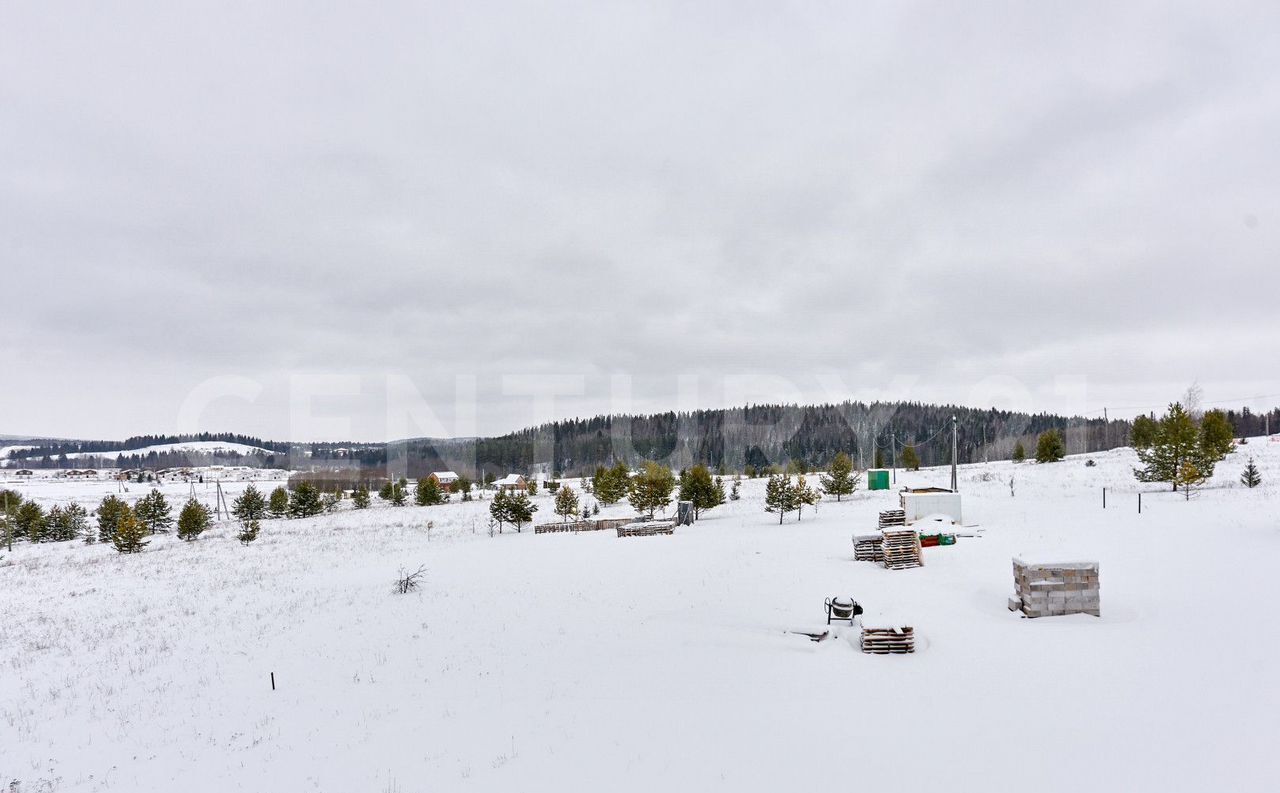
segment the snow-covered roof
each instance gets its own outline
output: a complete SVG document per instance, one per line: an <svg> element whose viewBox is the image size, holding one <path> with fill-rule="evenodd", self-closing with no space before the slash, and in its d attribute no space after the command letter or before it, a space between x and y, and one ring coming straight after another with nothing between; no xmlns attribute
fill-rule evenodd
<svg viewBox="0 0 1280 793"><path fill-rule="evenodd" d="M512 485L519 484L523 479L523 477L517 474L509 474L501 479L495 481L494 485Z"/></svg>
<svg viewBox="0 0 1280 793"><path fill-rule="evenodd" d="M456 481L459 477L459 475L451 471L441 471L439 472L433 472L432 476L433 476L438 480L436 481L445 482Z"/></svg>

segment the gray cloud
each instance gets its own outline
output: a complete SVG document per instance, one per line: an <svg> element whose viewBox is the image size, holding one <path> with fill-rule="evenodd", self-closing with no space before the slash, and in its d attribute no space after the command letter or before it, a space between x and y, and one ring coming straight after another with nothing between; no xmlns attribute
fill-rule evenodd
<svg viewBox="0 0 1280 793"><path fill-rule="evenodd" d="M302 430L288 416L290 374L351 373L364 377L364 397L327 402L359 438L386 435L383 376L405 372L445 423L452 427L457 376L476 376L478 431L497 432L534 419L531 399L503 393L502 375L580 375L585 394L560 401L564 413L609 410L611 374L631 375L637 409L669 409L681 399L676 377L698 374L703 405L732 398L723 378L749 374L783 378L772 397L838 398L817 385L823 372L838 375L848 396L969 401L994 378L1012 378L1044 410L1162 403L1198 377L1212 398L1280 392L1280 377L1262 356L1280 337L1276 311L1280 157L1279 12L1274 5L825 4L509 5L392 3L356 10L300 4L8 4L0 14L0 242L7 293L0 328L10 381L0 391L1 430L92 437L175 430L181 404L208 378L241 374L264 384L257 403L222 399L203 414L204 427L282 436ZM1062 381L1084 378L1088 395L1062 397ZM889 393L888 383L910 376L908 393Z"/></svg>

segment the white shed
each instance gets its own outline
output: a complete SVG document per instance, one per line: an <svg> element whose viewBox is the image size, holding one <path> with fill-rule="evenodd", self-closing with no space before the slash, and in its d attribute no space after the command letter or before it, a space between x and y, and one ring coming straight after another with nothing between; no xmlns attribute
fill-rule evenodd
<svg viewBox="0 0 1280 793"><path fill-rule="evenodd" d="M963 522L960 494L943 488L916 488L900 491L900 505L905 514L905 521L909 524L926 516L936 514L948 515L957 525Z"/></svg>

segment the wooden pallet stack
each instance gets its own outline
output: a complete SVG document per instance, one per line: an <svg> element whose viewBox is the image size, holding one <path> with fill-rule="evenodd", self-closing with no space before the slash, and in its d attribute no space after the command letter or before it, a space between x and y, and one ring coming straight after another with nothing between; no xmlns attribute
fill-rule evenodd
<svg viewBox="0 0 1280 793"><path fill-rule="evenodd" d="M622 518L620 519L603 519L567 522L560 522L536 525L534 534L571 532L575 533L582 532L615 529L621 526L634 522L634 518Z"/></svg>
<svg viewBox="0 0 1280 793"><path fill-rule="evenodd" d="M882 546L884 566L889 569L900 570L923 566L919 536L914 529L884 530Z"/></svg>
<svg viewBox="0 0 1280 793"><path fill-rule="evenodd" d="M672 535L674 531L674 521L647 521L639 523L633 523L623 526L617 527L617 534L618 538L625 537L665 535Z"/></svg>
<svg viewBox="0 0 1280 793"><path fill-rule="evenodd" d="M888 527L905 526L905 510L899 509L897 510L888 510L880 512L878 526L882 530Z"/></svg>
<svg viewBox="0 0 1280 793"><path fill-rule="evenodd" d="M863 626L861 637L861 649L863 653L876 654L903 654L914 653L914 635L913 628L908 626L884 628L871 628Z"/></svg>
<svg viewBox="0 0 1280 793"><path fill-rule="evenodd" d="M878 532L873 534L853 535L854 552L856 561L866 561L882 563L884 559L882 544L884 536Z"/></svg>
<svg viewBox="0 0 1280 793"><path fill-rule="evenodd" d="M1076 562L1045 564L1030 564L1016 557L1013 561L1015 596L1009 600L1009 610L1021 610L1026 617L1054 616L1081 613L1100 617L1099 565L1095 562Z"/></svg>

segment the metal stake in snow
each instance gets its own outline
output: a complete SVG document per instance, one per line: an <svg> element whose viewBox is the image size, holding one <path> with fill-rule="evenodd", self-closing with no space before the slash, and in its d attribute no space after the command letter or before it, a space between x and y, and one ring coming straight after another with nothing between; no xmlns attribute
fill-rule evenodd
<svg viewBox="0 0 1280 793"><path fill-rule="evenodd" d="M957 419L954 414L951 418L952 424L952 436L951 463L951 490L958 493L957 464Z"/></svg>
<svg viewBox="0 0 1280 793"><path fill-rule="evenodd" d="M273 691L277 690L276 689L274 674L274 672L271 672L270 675L271 686Z"/></svg>

